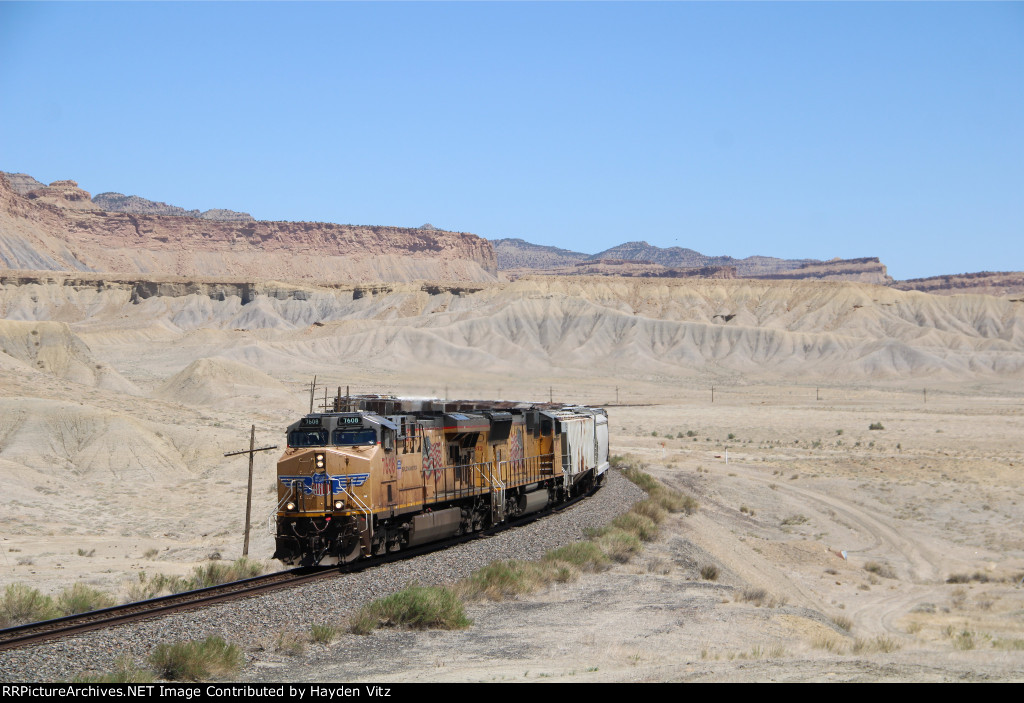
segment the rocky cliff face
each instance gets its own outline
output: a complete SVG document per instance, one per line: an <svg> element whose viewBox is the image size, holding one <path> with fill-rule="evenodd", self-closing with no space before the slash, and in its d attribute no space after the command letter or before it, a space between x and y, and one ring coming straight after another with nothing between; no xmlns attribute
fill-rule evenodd
<svg viewBox="0 0 1024 703"><path fill-rule="evenodd" d="M53 182L49 185L29 192L25 195L27 199L56 206L63 209L84 210L99 210L98 206L94 205L88 192L78 187L77 182L72 180L61 180Z"/></svg>
<svg viewBox="0 0 1024 703"><path fill-rule="evenodd" d="M6 177L12 189L20 195L26 195L30 192L37 189L46 187L46 185L27 174L21 173L16 173L0 172L1 175Z"/></svg>
<svg viewBox="0 0 1024 703"><path fill-rule="evenodd" d="M926 278L904 280L895 282L892 287L902 290L916 290L930 293L951 295L973 293L991 295L999 297L1013 297L1024 302L1024 272L985 272L937 276Z"/></svg>
<svg viewBox="0 0 1024 703"><path fill-rule="evenodd" d="M772 280L803 279L819 279L855 281L883 285L893 284L893 279L887 274L887 270L877 257L866 257L854 259L835 259L825 262L805 263L795 269L773 274L762 274L757 278Z"/></svg>
<svg viewBox="0 0 1024 703"><path fill-rule="evenodd" d="M153 201L134 195L126 195L114 192L108 192L95 195L91 201L100 209L112 212L123 212L146 215L160 215L190 217L214 220L238 222L245 222L255 220L250 214L226 209L213 209L202 211L195 209L191 210L161 202Z"/></svg>
<svg viewBox="0 0 1024 703"><path fill-rule="evenodd" d="M493 248L485 239L466 233L378 226L363 226L308 222L227 221L188 217L109 212L98 209L89 196L72 181L60 181L22 196L0 175L0 266L11 269L100 271L118 273L149 273L185 276L234 276L324 281L493 280L497 270Z"/></svg>

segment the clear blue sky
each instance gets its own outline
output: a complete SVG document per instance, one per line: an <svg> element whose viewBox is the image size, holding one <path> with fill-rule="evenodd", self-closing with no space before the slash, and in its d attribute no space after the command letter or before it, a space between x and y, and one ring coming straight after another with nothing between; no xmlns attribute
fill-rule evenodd
<svg viewBox="0 0 1024 703"><path fill-rule="evenodd" d="M43 182L72 177L89 192L119 191L190 208L230 207L264 219L443 227L493 238L514 237L591 253L632 239L718 254L817 258L879 256L897 279L978 270L1024 270L1024 3L16 3L0 2L0 170L29 173Z"/></svg>

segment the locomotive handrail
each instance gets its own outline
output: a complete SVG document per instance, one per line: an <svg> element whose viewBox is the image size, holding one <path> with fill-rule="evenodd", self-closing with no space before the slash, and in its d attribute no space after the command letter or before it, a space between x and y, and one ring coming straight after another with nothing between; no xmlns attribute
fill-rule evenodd
<svg viewBox="0 0 1024 703"><path fill-rule="evenodd" d="M276 532L275 520L282 507L292 495L295 481L286 484L287 490L285 495L279 502L276 509L268 517L268 524L269 530L272 534Z"/></svg>
<svg viewBox="0 0 1024 703"><path fill-rule="evenodd" d="M365 522L370 542L372 545L373 533L373 515L372 510L353 493L350 493L342 484L341 489L343 493L352 499L360 511L364 513L366 517Z"/></svg>
<svg viewBox="0 0 1024 703"><path fill-rule="evenodd" d="M508 470L509 482L516 485L538 481L543 478L541 471L544 467L544 460L550 459L553 463L554 453L539 455L512 460L504 460L499 463L499 473L502 469L502 464Z"/></svg>

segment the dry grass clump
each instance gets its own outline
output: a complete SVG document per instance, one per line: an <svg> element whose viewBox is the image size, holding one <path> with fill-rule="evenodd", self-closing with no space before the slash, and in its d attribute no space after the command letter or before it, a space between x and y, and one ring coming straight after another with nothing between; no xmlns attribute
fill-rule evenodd
<svg viewBox="0 0 1024 703"><path fill-rule="evenodd" d="M263 564L242 557L231 563L223 563L219 561L211 561L204 565L194 567L191 577L170 576L163 573L150 577L143 571L139 572L137 580L127 583L127 602L135 602L152 599L164 595L205 588L255 577L263 573L266 568Z"/></svg>
<svg viewBox="0 0 1024 703"><path fill-rule="evenodd" d="M632 507L631 511L647 518L657 525L659 525L664 521L666 514L666 509L656 501L651 499L647 499L637 503Z"/></svg>
<svg viewBox="0 0 1024 703"><path fill-rule="evenodd" d="M310 640L316 643L323 644L329 644L336 638L339 632L339 628L333 625L325 624L315 624L311 626L310 636Z"/></svg>
<svg viewBox="0 0 1024 703"><path fill-rule="evenodd" d="M869 640L857 638L851 648L853 653L862 654L868 654L880 652L886 653L890 653L901 648L902 644L898 641L889 637L881 635Z"/></svg>
<svg viewBox="0 0 1024 703"><path fill-rule="evenodd" d="M867 571L873 573L884 578L895 579L897 574L887 565L871 561L866 563L863 568Z"/></svg>
<svg viewBox="0 0 1024 703"><path fill-rule="evenodd" d="M834 637L826 635L821 635L812 640L812 646L817 649L821 649L834 654L844 654L846 651L845 643Z"/></svg>
<svg viewBox="0 0 1024 703"><path fill-rule="evenodd" d="M739 596L739 600L746 602L751 602L758 606L764 605L770 597L766 589L758 587L759 588L750 587L744 589Z"/></svg>
<svg viewBox="0 0 1024 703"><path fill-rule="evenodd" d="M128 656L122 656L115 660L113 671L102 674L80 674L72 679L72 683L94 684L99 683L151 683L155 681L155 675L152 670L140 667Z"/></svg>
<svg viewBox="0 0 1024 703"><path fill-rule="evenodd" d="M291 631L280 631L277 636L274 645L275 651L282 653L288 656L298 656L304 654L306 647L306 639L302 634Z"/></svg>
<svg viewBox="0 0 1024 703"><path fill-rule="evenodd" d="M619 563L628 563L632 557L639 553L642 547L640 539L634 534L618 528L607 528L597 538L597 543L607 556L612 560Z"/></svg>
<svg viewBox="0 0 1024 703"><path fill-rule="evenodd" d="M412 584L404 589L364 606L351 621L351 631L356 634L368 634L380 626L408 627L416 629L438 628L443 629L461 629L469 626L472 622L465 614L463 603L452 589L436 586L423 586Z"/></svg>
<svg viewBox="0 0 1024 703"><path fill-rule="evenodd" d="M145 571L140 571L136 579L126 583L126 602L138 602L152 599L162 595L180 592L186 590L185 581L182 577L159 574L150 578Z"/></svg>
<svg viewBox="0 0 1024 703"><path fill-rule="evenodd" d="M712 564L707 564L700 567L700 576L705 580L712 581L716 581L719 575L719 570L717 566Z"/></svg>
<svg viewBox="0 0 1024 703"><path fill-rule="evenodd" d="M784 606L787 601L786 597L778 597L772 596L764 587L748 587L741 592L738 598L738 601L749 602L759 607L767 607L772 608Z"/></svg>
<svg viewBox="0 0 1024 703"><path fill-rule="evenodd" d="M836 626L849 633L852 630L853 624L852 620L846 616L838 615L832 617L831 620Z"/></svg>
<svg viewBox="0 0 1024 703"><path fill-rule="evenodd" d="M215 676L228 676L237 672L240 668L243 661L243 655L238 646L226 643L221 637L212 636L202 641L193 641L158 645L148 659L160 677L170 680L191 681L199 681Z"/></svg>

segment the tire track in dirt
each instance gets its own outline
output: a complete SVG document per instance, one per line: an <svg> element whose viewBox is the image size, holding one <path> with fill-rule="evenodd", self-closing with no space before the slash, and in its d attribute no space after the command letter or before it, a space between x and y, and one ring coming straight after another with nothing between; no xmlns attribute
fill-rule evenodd
<svg viewBox="0 0 1024 703"><path fill-rule="evenodd" d="M893 564L899 572L909 574L909 580L893 579L891 585L896 585L896 592L887 592L880 589L864 593L847 611L853 621L863 631L905 634L894 624L918 602L941 597L941 561L931 549L917 541L903 535L894 527L871 510L818 490L776 481L776 477L763 476L758 468L740 463L729 463L729 471L750 481L773 486L775 491L810 507L820 509L834 520L864 537L865 541L854 549L847 549L847 553L883 559ZM789 575L792 590L811 598L800 582ZM785 569L779 569L780 573L786 574Z"/></svg>

